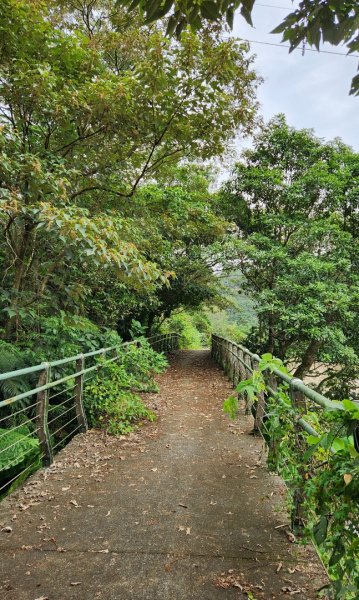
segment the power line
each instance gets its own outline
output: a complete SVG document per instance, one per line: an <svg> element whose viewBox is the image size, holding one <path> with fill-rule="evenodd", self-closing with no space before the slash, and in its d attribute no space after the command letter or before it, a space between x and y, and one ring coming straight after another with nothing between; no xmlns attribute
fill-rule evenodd
<svg viewBox="0 0 359 600"><path fill-rule="evenodd" d="M285 10L292 10L296 8L294 7L285 7L276 5L266 4L256 3L255 6L257 6L273 8Z"/></svg>
<svg viewBox="0 0 359 600"><path fill-rule="evenodd" d="M314 52L318 54L321 53L336 55L355 58L359 58L359 55L351 54L347 54L333 51L323 50L318 50L310 48L305 48L305 52ZM243 41L251 43L255 43L264 45L273 46L284 48L291 48L289 47L291 46L278 43L269 42L239 38ZM303 51L302 48L298 47L294 49L297 50Z"/></svg>

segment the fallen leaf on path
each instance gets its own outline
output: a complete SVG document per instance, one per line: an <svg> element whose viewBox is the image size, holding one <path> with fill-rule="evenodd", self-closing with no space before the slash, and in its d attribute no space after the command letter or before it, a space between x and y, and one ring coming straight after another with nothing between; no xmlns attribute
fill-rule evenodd
<svg viewBox="0 0 359 600"><path fill-rule="evenodd" d="M190 535L191 531L191 527L187 527L182 525L179 525L178 528L179 531L183 531L187 534L185 535Z"/></svg>
<svg viewBox="0 0 359 600"><path fill-rule="evenodd" d="M292 543L294 543L296 541L296 537L295 536L292 532L288 531L286 531L286 533L288 540Z"/></svg>

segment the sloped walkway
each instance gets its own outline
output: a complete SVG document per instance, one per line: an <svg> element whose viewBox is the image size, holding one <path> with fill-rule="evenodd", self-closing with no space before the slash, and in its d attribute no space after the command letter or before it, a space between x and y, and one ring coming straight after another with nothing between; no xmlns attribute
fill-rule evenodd
<svg viewBox="0 0 359 600"><path fill-rule="evenodd" d="M235 425L222 413L222 402L232 389L206 351L181 351L175 358L170 369L160 377L161 394L150 399L159 405L159 420L130 437L118 439L95 432L77 436L58 456L52 467L33 476L22 489L1 504L0 519L3 529L0 535L0 597L4 600L182 600L273 599L293 597L302 600L315 599L315 591L326 579L312 550L292 543L286 526L288 518L283 511L284 488L277 478L266 471L261 440L250 435L252 419L243 417Z"/></svg>

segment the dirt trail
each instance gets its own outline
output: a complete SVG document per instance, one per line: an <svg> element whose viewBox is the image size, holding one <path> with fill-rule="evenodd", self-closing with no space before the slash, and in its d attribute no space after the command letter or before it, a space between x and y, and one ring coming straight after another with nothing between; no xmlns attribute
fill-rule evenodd
<svg viewBox="0 0 359 600"><path fill-rule="evenodd" d="M234 424L222 413L222 403L232 389L206 351L181 351L175 357L169 370L159 378L162 393L150 399L159 406L159 420L127 438L104 437L101 432L90 432L76 437L57 457L51 468L34 475L22 489L2 503L0 524L13 530L0 532L0 597L4 600L167 600L288 599L308 600L316 597L315 590L326 580L314 552L291 543L287 533L288 518L283 510L283 486L277 478L266 471L261 440L250 435L252 418L242 417Z"/></svg>

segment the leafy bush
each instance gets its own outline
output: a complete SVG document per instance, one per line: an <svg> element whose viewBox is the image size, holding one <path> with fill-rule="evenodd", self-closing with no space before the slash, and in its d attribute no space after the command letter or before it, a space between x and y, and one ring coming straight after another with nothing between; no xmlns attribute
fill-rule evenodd
<svg viewBox="0 0 359 600"><path fill-rule="evenodd" d="M21 369L27 366L27 364L20 350L15 345L0 340L0 373L4 373ZM0 399L5 399L27 391L31 388L29 380L29 377L23 376L21 377L14 377L0 382Z"/></svg>
<svg viewBox="0 0 359 600"><path fill-rule="evenodd" d="M203 313L197 312L192 313L188 312L180 312L174 314L164 322L161 328L161 333L178 333L182 336L180 342L180 347L188 349L199 349L209 345L209 341L211 330L210 324L207 317Z"/></svg>
<svg viewBox="0 0 359 600"><path fill-rule="evenodd" d="M90 426L104 428L110 433L115 434L123 434L131 432L135 423L143 419L153 421L156 415L146 407L138 396L130 392L123 390L116 380L116 367L111 367L112 374L104 380L97 376L94 381L86 387L85 406Z"/></svg>
<svg viewBox="0 0 359 600"><path fill-rule="evenodd" d="M359 462L358 445L355 438L359 420L359 406L350 400L336 401L338 410L319 410L315 407L308 408L304 414L305 420L317 434L310 435L297 426L298 410L293 404L286 385L280 385L276 397L268 396L266 402L266 417L262 432L269 446L268 465L280 474L287 484L294 525L299 508L300 518L307 534L315 543L332 580L328 588L329 598L337 600L356 600L359 587L359 562L358 558L359 538ZM259 370L255 370L251 378L240 382L236 389L237 394L246 394L250 401L258 401L258 394L265 392L266 384L263 372L274 367L286 371L282 364L269 354L263 354L259 366ZM238 412L238 395L227 398L223 409L232 417Z"/></svg>
<svg viewBox="0 0 359 600"><path fill-rule="evenodd" d="M133 345L128 345L126 350L122 352L119 362L123 366L124 372L128 378L127 383L128 387L141 391L158 391L158 388L153 379L153 375L162 372L166 367L168 363L164 355L154 351L145 338L141 338L138 342L139 346Z"/></svg>
<svg viewBox="0 0 359 600"><path fill-rule="evenodd" d="M41 466L39 443L38 439L29 436L29 430L25 427L14 431L0 428L0 488L9 481L9 488L5 490L8 493L21 484L24 479ZM24 476L18 477L12 485L10 483L13 478L26 469Z"/></svg>
<svg viewBox="0 0 359 600"><path fill-rule="evenodd" d="M119 348L120 355L118 361L109 363L104 362L103 366L93 379L85 385L84 396L84 404L90 426L103 428L113 434L124 434L130 432L135 424L144 419L152 421L155 419L155 414L145 406L141 399L134 391L158 391L153 378L153 374L163 371L167 364L165 357L155 352L145 340L141 340L140 346L136 346L135 344Z"/></svg>
<svg viewBox="0 0 359 600"><path fill-rule="evenodd" d="M115 331L99 327L86 318L60 311L55 316L43 317L37 323L33 323L26 328L26 336L20 337L19 342L24 360L29 364L35 364L44 361L49 361L96 350L102 347L114 346L121 343L121 339Z"/></svg>

